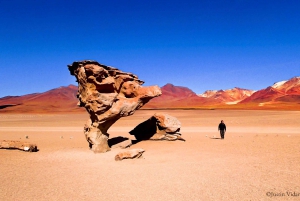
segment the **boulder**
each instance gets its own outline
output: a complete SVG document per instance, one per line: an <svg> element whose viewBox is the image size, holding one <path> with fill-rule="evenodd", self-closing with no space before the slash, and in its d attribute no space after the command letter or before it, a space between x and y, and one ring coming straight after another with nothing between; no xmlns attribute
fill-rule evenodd
<svg viewBox="0 0 300 201"><path fill-rule="evenodd" d="M181 123L177 118L172 116L165 113L156 113L155 112L154 117L157 121L158 126L162 129L159 130L163 130L168 133L174 133L179 132L181 127Z"/></svg>
<svg viewBox="0 0 300 201"><path fill-rule="evenodd" d="M135 136L135 137L138 141L145 140L166 140L170 141L179 140L185 141L181 136L180 130L181 126L180 122L177 118L172 116L165 113L155 113L154 115L145 121L136 126L134 129L129 132L130 134Z"/></svg>

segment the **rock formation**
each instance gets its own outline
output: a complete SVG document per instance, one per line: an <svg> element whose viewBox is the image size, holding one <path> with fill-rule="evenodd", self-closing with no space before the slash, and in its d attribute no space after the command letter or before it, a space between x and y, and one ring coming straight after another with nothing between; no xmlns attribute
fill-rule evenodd
<svg viewBox="0 0 300 201"><path fill-rule="evenodd" d="M179 132L181 127L181 125L180 121L176 118L170 115L163 113L155 113L154 115L134 128L130 133L130 134L135 136L136 140L140 141L143 140L167 140L172 141L177 140L181 140L185 141L181 136Z"/></svg>
<svg viewBox="0 0 300 201"><path fill-rule="evenodd" d="M90 147L95 153L100 152L105 152L109 150L108 141L109 134L106 132L119 118L131 115L145 104L151 99L162 94L159 86L142 87L143 81L139 80L137 76L131 73L122 72L119 69L101 64L95 61L85 60L84 61L76 62L68 66L70 73L76 77L78 84L78 92L79 106L85 107L90 116L90 118L84 128L85 135Z"/></svg>
<svg viewBox="0 0 300 201"><path fill-rule="evenodd" d="M16 149L28 152L36 152L38 151L37 146L36 144L28 143L30 142L25 142L10 140L1 140L0 143L0 149Z"/></svg>

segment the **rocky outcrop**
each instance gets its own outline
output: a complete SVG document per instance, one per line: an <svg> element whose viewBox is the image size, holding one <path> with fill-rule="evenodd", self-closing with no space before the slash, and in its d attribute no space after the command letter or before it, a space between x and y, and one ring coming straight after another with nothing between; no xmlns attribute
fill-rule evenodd
<svg viewBox="0 0 300 201"><path fill-rule="evenodd" d="M37 145L32 143L26 142L17 141L11 140L1 140L0 143L0 149L16 149L28 152L36 152L38 151L37 146Z"/></svg>
<svg viewBox="0 0 300 201"><path fill-rule="evenodd" d="M140 141L143 140L170 140L168 141L180 140L185 141L181 136L180 131L181 125L180 121L176 118L170 115L163 113L155 113L154 115L147 120L141 123L133 129L133 130L129 132L130 134L135 136L136 140Z"/></svg>
<svg viewBox="0 0 300 201"><path fill-rule="evenodd" d="M78 105L85 108L90 115L90 118L84 128L85 135L90 147L95 153L100 152L105 152L109 150L108 141L109 134L106 132L119 118L131 115L137 110L139 109L151 99L161 95L161 91L158 86L142 87L143 81L139 80L137 76L131 73L123 72L119 69L101 64L95 61L85 60L84 61L76 62L68 66L70 73L76 77L78 84L78 96L79 101Z"/></svg>

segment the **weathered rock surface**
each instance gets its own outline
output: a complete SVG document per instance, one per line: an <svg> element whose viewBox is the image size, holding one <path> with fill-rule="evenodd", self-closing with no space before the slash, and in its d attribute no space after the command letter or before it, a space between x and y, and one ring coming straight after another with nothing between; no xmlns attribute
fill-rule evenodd
<svg viewBox="0 0 300 201"><path fill-rule="evenodd" d="M120 152L115 156L115 160L118 161L120 161L124 159L129 159L140 158L145 151L144 149L130 149L132 150L128 150Z"/></svg>
<svg viewBox="0 0 300 201"><path fill-rule="evenodd" d="M37 146L36 144L28 143L30 142L25 142L10 140L1 140L0 143L0 148L3 149L16 149L29 152L34 152L38 151Z"/></svg>
<svg viewBox="0 0 300 201"><path fill-rule="evenodd" d="M155 113L154 115L147 120L141 123L137 126L131 131L129 132L130 134L135 136L135 137L138 141L145 140L167 140L172 141L177 140L181 140L185 141L181 136L180 132L181 124L179 120L177 118L167 114L163 113Z"/></svg>
<svg viewBox="0 0 300 201"><path fill-rule="evenodd" d="M78 96L79 101L78 105L84 107L90 115L90 118L85 125L84 130L85 135L90 147L95 153L100 152L105 152L110 150L108 143L109 134L106 132L119 118L131 115L137 110L139 109L151 99L161 95L161 91L158 86L142 87L143 81L139 80L137 76L131 73L122 72L119 69L101 64L95 61L85 60L84 61L76 62L68 66L70 73L76 77L78 84Z"/></svg>

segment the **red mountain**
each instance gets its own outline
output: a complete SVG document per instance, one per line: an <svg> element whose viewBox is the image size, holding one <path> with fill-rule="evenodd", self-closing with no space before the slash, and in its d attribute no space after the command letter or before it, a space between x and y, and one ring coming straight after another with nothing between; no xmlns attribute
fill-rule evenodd
<svg viewBox="0 0 300 201"><path fill-rule="evenodd" d="M187 87L175 86L171 84L167 84L162 87L161 86L162 94L162 95L158 97L153 99L142 108L183 108L196 107L200 106L206 102L206 99L199 96Z"/></svg>
<svg viewBox="0 0 300 201"><path fill-rule="evenodd" d="M204 97L210 99L210 102L213 102L213 100L217 101L220 103L231 104L235 104L239 102L252 95L255 91L246 89L243 89L236 87L235 88L226 90L220 90L218 91L214 90L210 90L206 91L202 94L201 94L197 96Z"/></svg>
<svg viewBox="0 0 300 201"><path fill-rule="evenodd" d="M209 90L204 93L205 94L198 95L188 88L187 87L175 86L171 84L167 84L161 88L162 90L162 95L150 101L144 108L200 108L215 107L219 105L231 104L235 104L240 101L250 96L255 91L235 87L235 88L227 90L221 90L217 91Z"/></svg>
<svg viewBox="0 0 300 201"><path fill-rule="evenodd" d="M295 100L299 100L300 98L300 77L295 77L291 79L286 81L281 81L273 84L273 85L266 88L258 91L256 92L251 96L247 98L240 102L241 103L259 103L264 104L262 103L274 104L280 102L295 102Z"/></svg>
<svg viewBox="0 0 300 201"><path fill-rule="evenodd" d="M163 95L164 95L176 98L189 97L195 97L197 96L193 91L186 87L176 86L173 85L169 83L167 84L160 88L162 89Z"/></svg>
<svg viewBox="0 0 300 201"><path fill-rule="evenodd" d="M22 96L7 96L0 99L0 108L2 112L21 112L19 113L26 112L60 112L75 111L79 111L83 109L77 106L78 99L76 98L77 92L77 87L73 85L70 85L66 87L61 87L47 91L43 93L38 93L30 94Z"/></svg>

